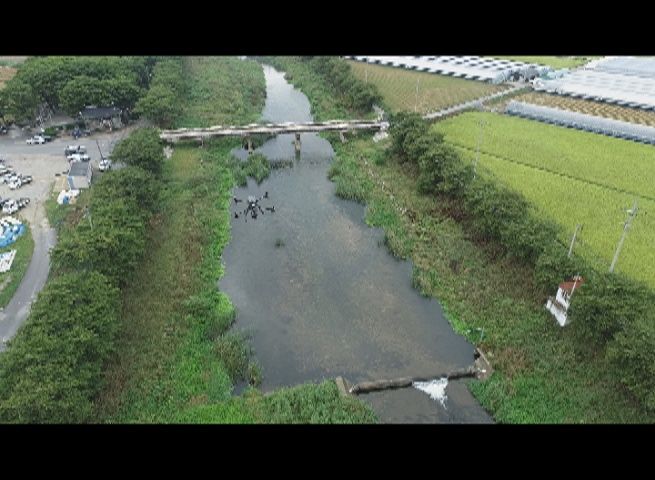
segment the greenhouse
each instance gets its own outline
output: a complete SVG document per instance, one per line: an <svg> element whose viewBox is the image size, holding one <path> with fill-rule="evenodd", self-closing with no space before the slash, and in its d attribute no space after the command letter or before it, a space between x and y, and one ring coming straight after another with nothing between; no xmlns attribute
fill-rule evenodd
<svg viewBox="0 0 655 480"><path fill-rule="evenodd" d="M655 59L631 57L610 57L605 59L592 62L584 69L576 70L564 75L560 78L548 79L540 79L535 82L534 89L539 91L616 104L624 106L649 110L655 110Z"/></svg>
<svg viewBox="0 0 655 480"><path fill-rule="evenodd" d="M473 80L485 81L497 84L513 80L528 80L543 75L552 70L551 68L527 63L474 56L351 56L345 57L358 61L415 70L419 71L453 76Z"/></svg>
<svg viewBox="0 0 655 480"><path fill-rule="evenodd" d="M635 141L650 144L655 144L655 127L651 127L617 120L549 107L541 106L511 100L506 107L506 113L557 125L568 127Z"/></svg>

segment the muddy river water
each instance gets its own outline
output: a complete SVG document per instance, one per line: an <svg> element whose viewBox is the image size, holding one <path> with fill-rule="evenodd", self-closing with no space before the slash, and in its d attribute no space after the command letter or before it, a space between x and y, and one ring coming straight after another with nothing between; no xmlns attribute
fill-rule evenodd
<svg viewBox="0 0 655 480"><path fill-rule="evenodd" d="M226 273L219 283L220 289L228 294L239 312L235 328L247 331L263 374L262 391L268 391L280 387L344 376L350 382L407 376L436 374L471 365L475 348L449 326L437 301L422 297L411 285L411 263L395 260L382 244L383 232L364 224L365 206L336 197L334 184L326 177L334 154L329 143L314 133L301 135L301 152L296 156L292 135L279 135L256 150L271 160L293 160L293 168L277 169L259 186L250 178L247 187L234 189L235 196L245 199L249 195L259 196L268 190L270 198L262 202L264 206L275 205L276 211L253 220L232 219L232 239L222 255ZM444 406L414 388L363 395L359 398L370 404L383 423L486 423L492 421L460 381L452 381L446 388L447 399ZM292 87L278 71L264 65L267 89L263 120L272 122L311 121L310 106L306 96ZM244 159L247 154L239 149L234 154Z"/></svg>

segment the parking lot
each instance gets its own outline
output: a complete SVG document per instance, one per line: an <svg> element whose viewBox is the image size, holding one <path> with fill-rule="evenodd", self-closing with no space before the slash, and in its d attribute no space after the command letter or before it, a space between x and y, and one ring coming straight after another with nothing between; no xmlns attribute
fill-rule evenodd
<svg viewBox="0 0 655 480"><path fill-rule="evenodd" d="M30 204L17 214L34 225L41 225L45 217L43 202L50 196L54 186L61 188L69 168L69 164L64 154L67 145L84 145L90 157L90 161L93 167L93 174L96 180L99 173L98 166L100 159L99 147L105 157L109 156L115 144L129 133L128 129L107 133L101 133L78 139L74 139L70 136L55 139L50 142L40 145L27 145L26 140L33 135L13 128L8 134L0 136L0 158L5 159L5 165L12 167L16 173L33 176L32 182L12 191L6 183L0 183L0 197L17 199L21 197L30 197Z"/></svg>
<svg viewBox="0 0 655 480"><path fill-rule="evenodd" d="M134 127L110 133L101 133L75 140L69 136L55 139L42 145L27 145L26 140L34 134L11 128L7 134L0 135L0 158L17 173L32 176L32 182L12 191L6 183L0 183L0 197L16 199L23 197L31 198L29 205L12 215L29 222L32 236L34 240L34 252L28 268L18 289L7 306L0 311L0 352L4 347L3 340L11 338L22 323L27 317L31 303L45 283L49 270L49 251L55 243L56 239L55 231L49 226L45 212L44 203L51 195L53 191L63 190L69 165L64 153L67 145L85 145L93 167L93 181L98 179L98 165L100 158L97 141L104 156L109 156L116 143L128 135Z"/></svg>

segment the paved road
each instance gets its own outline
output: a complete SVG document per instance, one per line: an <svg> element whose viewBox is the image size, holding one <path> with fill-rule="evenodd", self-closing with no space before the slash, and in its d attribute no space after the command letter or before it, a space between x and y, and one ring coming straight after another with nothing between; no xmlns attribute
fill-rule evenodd
<svg viewBox="0 0 655 480"><path fill-rule="evenodd" d="M503 97L530 86L530 84L520 84L518 85L514 84L514 87L494 94L485 96L435 112L429 113L423 116L423 118L429 120L451 115L467 109L474 108L481 106L484 102Z"/></svg>
<svg viewBox="0 0 655 480"><path fill-rule="evenodd" d="M43 203L50 195L55 175L65 173L68 166L64 153L66 145L82 144L86 146L92 162L96 169L100 156L95 140L98 139L103 155L108 156L117 142L128 134L131 129L126 129L115 132L99 134L75 140L71 138L56 139L44 145L26 145L25 140L29 135L19 130L10 130L9 134L0 136L0 158L4 159L20 173L31 174L34 178L33 182L17 191L10 191L6 185L0 185L0 196L19 197L27 196L32 200L31 204L17 215L29 221L35 245L33 255L25 275L10 302L4 309L0 309L0 352L5 349L5 342L14 336L16 332L29 315L31 303L43 287L48 277L50 262L49 250L56 244L56 232L48 223Z"/></svg>

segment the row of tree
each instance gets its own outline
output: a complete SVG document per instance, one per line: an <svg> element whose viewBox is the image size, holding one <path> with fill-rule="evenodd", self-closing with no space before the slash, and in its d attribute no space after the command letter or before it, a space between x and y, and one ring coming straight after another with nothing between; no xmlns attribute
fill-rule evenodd
<svg viewBox="0 0 655 480"><path fill-rule="evenodd" d="M136 104L134 111L152 121L161 128L170 128L181 111L181 101L185 97L186 85L184 74L184 59L177 57L171 57L159 60L153 70L152 80L148 91Z"/></svg>
<svg viewBox="0 0 655 480"><path fill-rule="evenodd" d="M655 351L655 293L643 284L620 275L596 271L589 263L578 257L569 258L566 248L555 240L562 234L559 226L538 216L524 197L519 193L476 174L474 166L464 161L453 147L445 143L442 135L429 131L429 124L413 113L399 113L392 118L390 131L392 139L390 154L398 161L411 164L418 170L418 184L422 193L443 195L453 199L459 210L456 215L463 219L479 240L500 245L507 254L533 268L535 284L539 286L545 295L551 294L561 281L579 273L587 279L586 283L577 290L569 312L570 328L577 341L579 354L587 356L601 355L608 360L627 389L647 408L655 410L655 363L650 355Z"/></svg>
<svg viewBox="0 0 655 480"><path fill-rule="evenodd" d="M317 56L313 57L302 57L303 61L307 62L311 69L321 76L324 83L330 86L334 94L341 99L341 103L347 108L362 113L370 112L374 104L380 104L382 101L382 97L373 84L362 82L356 78L347 62L338 57L330 56Z"/></svg>
<svg viewBox="0 0 655 480"><path fill-rule="evenodd" d="M0 92L0 112L4 115L11 116L17 121L32 121L41 107L46 107L54 111L60 109L74 116L86 105L108 106L113 105L126 110L131 110L149 86L153 68L159 59L155 57L76 57L49 56L28 58L20 67L17 73Z"/></svg>
<svg viewBox="0 0 655 480"><path fill-rule="evenodd" d="M0 355L0 422L39 423L76 423L88 421L93 411L93 400L102 387L103 366L113 351L120 316L120 290L134 271L145 249L146 223L157 208L160 189L159 175L164 158L157 131L153 129L136 130L115 148L113 158L130 166L106 173L90 191L89 205L75 227L61 232L59 241L52 253L52 276L33 304L29 318L10 343L7 351Z"/></svg>

